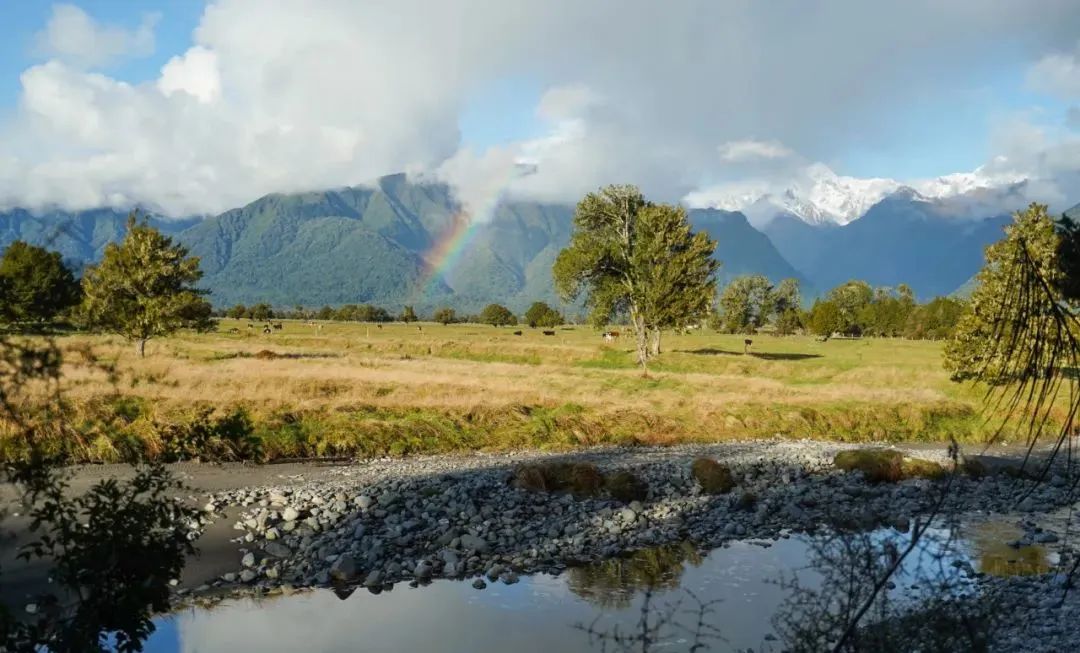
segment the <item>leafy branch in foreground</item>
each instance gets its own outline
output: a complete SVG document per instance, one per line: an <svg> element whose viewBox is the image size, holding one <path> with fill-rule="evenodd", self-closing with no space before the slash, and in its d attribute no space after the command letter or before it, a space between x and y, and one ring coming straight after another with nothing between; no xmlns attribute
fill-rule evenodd
<svg viewBox="0 0 1080 653"><path fill-rule="evenodd" d="M962 318L953 341L946 347L946 366L957 380L970 379L987 384L986 403L997 413L1006 416L990 441L996 441L1010 424L1018 424L1026 433L1029 456L1047 429L1056 429L1057 435L1050 455L1042 465L1039 475L1042 479L1074 430L1080 402L1075 379L1080 367L1080 343L1076 313L1080 303L1080 280L1073 275L1080 267L1080 235L1070 220L1055 222L1048 217L1046 205L1032 204L1026 211L1018 212L1004 239L987 248L987 263L978 276L980 284L973 294L967 314Z"/></svg>
<svg viewBox="0 0 1080 653"><path fill-rule="evenodd" d="M174 499L178 485L161 465L142 469L126 482L110 479L98 483L83 495L74 495L55 464L41 446L48 429L65 429L65 408L60 389L62 354L53 340L0 338L0 426L19 442L24 455L0 467L0 480L16 488L32 520L27 536L38 537L23 548L21 559L40 558L46 562L56 590L38 595L28 614L20 616L23 606L0 605L0 649L8 651L37 651L48 649L59 653L114 650L140 652L144 640L154 629L152 615L169 608L169 581L178 576L187 556L194 553L190 528L197 523L195 511Z"/></svg>

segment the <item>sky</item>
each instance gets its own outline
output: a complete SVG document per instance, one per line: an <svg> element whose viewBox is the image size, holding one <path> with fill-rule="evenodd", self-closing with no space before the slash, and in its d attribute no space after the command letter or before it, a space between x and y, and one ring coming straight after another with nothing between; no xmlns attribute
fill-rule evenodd
<svg viewBox="0 0 1080 653"><path fill-rule="evenodd" d="M1027 197L1057 205L1080 202L1080 5L1076 0L965 0L882 3L859 0L671 0L545 0L395 0L83 0L72 3L0 0L0 206L83 208L140 204L170 215L217 213L267 194L360 184L399 171L449 182L466 205L489 206L496 195L571 202L604 183L635 183L654 199L721 205L728 199L805 187L827 175L857 189L872 177L926 184L939 177L965 188L1024 180Z"/></svg>

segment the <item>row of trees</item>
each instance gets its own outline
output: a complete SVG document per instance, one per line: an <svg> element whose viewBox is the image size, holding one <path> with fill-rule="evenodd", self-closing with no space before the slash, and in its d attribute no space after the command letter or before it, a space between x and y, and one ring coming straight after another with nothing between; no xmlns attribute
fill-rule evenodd
<svg viewBox="0 0 1080 653"><path fill-rule="evenodd" d="M306 310L302 305L290 310L276 310L266 302L250 306L238 304L219 313L224 317L262 321L273 319L315 319L327 321L369 322L382 323L397 321L408 323L420 321L421 317L412 306L405 306L399 314L394 315L384 308L368 304L348 304L338 307L324 306L317 310ZM431 320L445 325L455 323L477 323L504 326L519 324L518 317L508 308L499 304L490 304L477 314L459 314L452 307L440 307L431 313ZM531 327L553 327L564 323L564 317L560 312L544 302L534 302L523 316L524 323Z"/></svg>
<svg viewBox="0 0 1080 653"><path fill-rule="evenodd" d="M910 287L901 284L895 288L885 287L874 288L864 281L853 280L838 286L816 301L804 317L804 324L808 331L821 336L829 336L837 333L850 336L900 337L916 339L945 339L951 336L964 310L964 302L950 297L938 297L924 304L918 304Z"/></svg>
<svg viewBox="0 0 1080 653"><path fill-rule="evenodd" d="M874 288L864 281L853 280L837 286L815 301L809 310L803 310L798 279L785 279L775 285L762 275L747 275L734 278L720 293L718 311L712 320L712 326L719 331L750 334L769 326L777 335L789 335L800 330L822 336L837 334L853 336L900 337L915 339L942 339L950 337L964 309L963 301L940 296L925 304L918 304L910 287L902 283L895 288L885 287Z"/></svg>

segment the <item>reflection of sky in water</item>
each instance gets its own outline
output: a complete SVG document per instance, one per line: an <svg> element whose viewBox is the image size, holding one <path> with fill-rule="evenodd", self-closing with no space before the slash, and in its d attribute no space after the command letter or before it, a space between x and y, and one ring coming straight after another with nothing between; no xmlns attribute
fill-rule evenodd
<svg viewBox="0 0 1080 653"><path fill-rule="evenodd" d="M399 583L393 591L374 596L361 588L343 601L327 590L266 599L226 602L210 610L188 609L158 622L159 629L147 644L151 653L205 653L220 651L273 653L305 650L363 652L419 651L544 653L590 650L587 635L573 626L593 624L605 631L617 625L625 633L640 618L641 592L617 609L584 599L579 581L576 593L570 590L569 573L559 577L544 575L523 578L514 586L493 583L485 590L475 590L469 581L439 581L418 590ZM770 548L742 542L712 552L697 564L685 564L680 584L705 601L720 599L714 614L729 648L760 648L765 635L772 631L771 620L786 594L776 581L798 571L801 581L813 583L816 575L807 569L807 542L795 537L776 541ZM686 596L680 591L658 590L653 601L658 606ZM976 535L964 549L975 553L984 547ZM916 579L909 576L896 579L901 588ZM902 548L907 539L901 536L895 543ZM947 566L953 556L939 562Z"/></svg>

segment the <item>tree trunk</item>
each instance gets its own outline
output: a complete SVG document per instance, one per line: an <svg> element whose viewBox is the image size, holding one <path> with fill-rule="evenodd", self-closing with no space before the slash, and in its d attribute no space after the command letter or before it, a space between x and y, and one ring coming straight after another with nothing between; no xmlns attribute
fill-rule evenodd
<svg viewBox="0 0 1080 653"><path fill-rule="evenodd" d="M660 353L661 330L658 327L651 330L649 337L649 349L650 356L657 357Z"/></svg>
<svg viewBox="0 0 1080 653"><path fill-rule="evenodd" d="M146 338L141 338L136 340L136 352L139 358L145 358L145 350Z"/></svg>
<svg viewBox="0 0 1080 653"><path fill-rule="evenodd" d="M648 375L647 362L649 355L648 333L644 324L644 320L639 316L632 312L631 319L635 334L635 338L639 363L642 367L643 373L646 377Z"/></svg>

